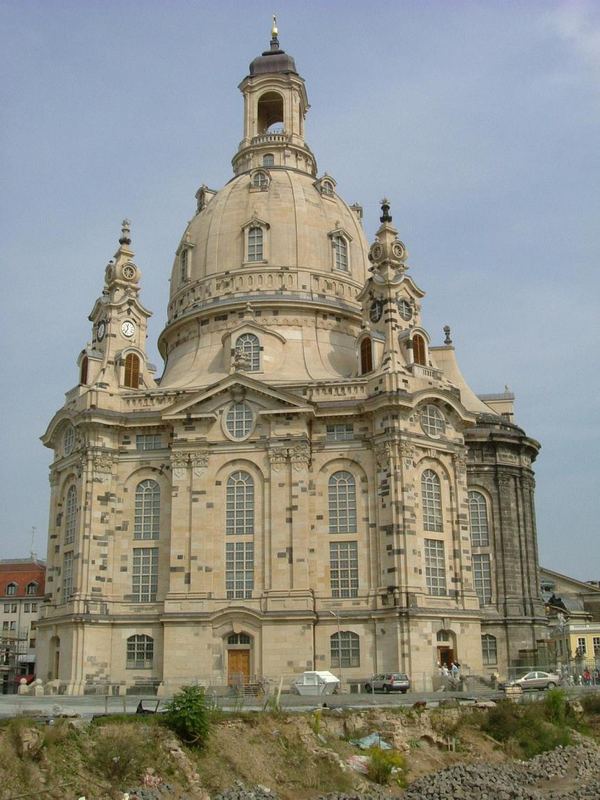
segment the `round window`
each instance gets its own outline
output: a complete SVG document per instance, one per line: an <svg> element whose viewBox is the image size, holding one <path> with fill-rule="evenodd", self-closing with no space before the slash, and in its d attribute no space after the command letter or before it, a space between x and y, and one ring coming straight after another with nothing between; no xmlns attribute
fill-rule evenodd
<svg viewBox="0 0 600 800"><path fill-rule="evenodd" d="M236 402L231 405L226 413L225 422L225 426L227 431L232 438L240 440L245 438L251 433L254 418L250 406L244 402Z"/></svg>
<svg viewBox="0 0 600 800"><path fill-rule="evenodd" d="M423 430L428 436L435 437L442 435L445 431L445 419L441 411L435 405L426 405L422 410L420 416L421 426Z"/></svg>
<svg viewBox="0 0 600 800"><path fill-rule="evenodd" d="M69 455L72 451L74 447L75 443L75 429L70 423L66 428L63 435L63 451L64 455Z"/></svg>
<svg viewBox="0 0 600 800"><path fill-rule="evenodd" d="M403 298L397 299L397 305L399 313L402 318L407 321L411 319L413 313L412 308L408 301Z"/></svg>

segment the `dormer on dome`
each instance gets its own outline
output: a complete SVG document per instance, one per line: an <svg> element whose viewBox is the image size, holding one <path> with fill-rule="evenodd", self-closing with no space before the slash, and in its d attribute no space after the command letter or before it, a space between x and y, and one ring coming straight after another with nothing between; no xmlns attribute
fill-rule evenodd
<svg viewBox="0 0 600 800"><path fill-rule="evenodd" d="M274 24L271 37L270 49L252 61L248 75L239 86L244 96L244 137L232 162L235 175L240 174L261 166L291 168L316 176L316 163L313 155L304 140L304 120L309 106L304 80L298 75L293 58L280 49L277 29Z"/></svg>

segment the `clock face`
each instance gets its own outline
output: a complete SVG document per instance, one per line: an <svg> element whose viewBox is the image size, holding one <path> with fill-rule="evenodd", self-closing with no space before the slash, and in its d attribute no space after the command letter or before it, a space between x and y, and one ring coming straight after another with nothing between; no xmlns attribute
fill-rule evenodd
<svg viewBox="0 0 600 800"><path fill-rule="evenodd" d="M383 303L381 299L377 299L372 302L369 314L371 322L378 322L382 315L383 307Z"/></svg>
<svg viewBox="0 0 600 800"><path fill-rule="evenodd" d="M127 320L122 323L121 328L122 334L128 338L130 338L134 335L135 331L135 326L133 322L129 320Z"/></svg>
<svg viewBox="0 0 600 800"><path fill-rule="evenodd" d="M102 341L105 335L106 331L106 325L105 321L100 321L97 327L97 337L98 341Z"/></svg>
<svg viewBox="0 0 600 800"><path fill-rule="evenodd" d="M135 275L136 271L135 269L136 268L131 265L126 265L123 269L122 273L125 278L129 280L133 279Z"/></svg>
<svg viewBox="0 0 600 800"><path fill-rule="evenodd" d="M407 321L411 319L413 314L413 311L411 306L406 299L402 298L397 300L397 305L399 313L402 318Z"/></svg>
<svg viewBox="0 0 600 800"><path fill-rule="evenodd" d="M402 242L397 241L393 244L392 249L393 255L397 258L401 260L405 258L406 254L406 250Z"/></svg>

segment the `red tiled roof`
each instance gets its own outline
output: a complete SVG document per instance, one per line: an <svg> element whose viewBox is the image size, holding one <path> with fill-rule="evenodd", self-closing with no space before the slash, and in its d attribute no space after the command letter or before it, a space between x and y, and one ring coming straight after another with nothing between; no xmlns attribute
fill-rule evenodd
<svg viewBox="0 0 600 800"><path fill-rule="evenodd" d="M28 559L20 562L13 560L7 563L0 562L0 597L8 596L15 597L43 597L45 590L45 575L46 569L45 565ZM26 586L32 582L36 582L38 585L36 595L27 595ZM15 594L7 595L7 586L12 583L16 584L17 588Z"/></svg>

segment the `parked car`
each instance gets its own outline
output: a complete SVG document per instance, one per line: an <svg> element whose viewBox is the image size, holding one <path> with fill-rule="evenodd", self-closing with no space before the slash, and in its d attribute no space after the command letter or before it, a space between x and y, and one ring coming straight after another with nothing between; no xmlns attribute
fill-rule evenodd
<svg viewBox="0 0 600 800"><path fill-rule="evenodd" d="M382 691L384 692L399 691L406 694L410 687L410 680L407 674L401 673L386 673L372 676L364 685L365 691L370 692Z"/></svg>
<svg viewBox="0 0 600 800"><path fill-rule="evenodd" d="M524 690L541 690L554 688L561 682L561 678L558 674L539 671L532 671L521 677L512 681L507 682L504 686L519 686Z"/></svg>

